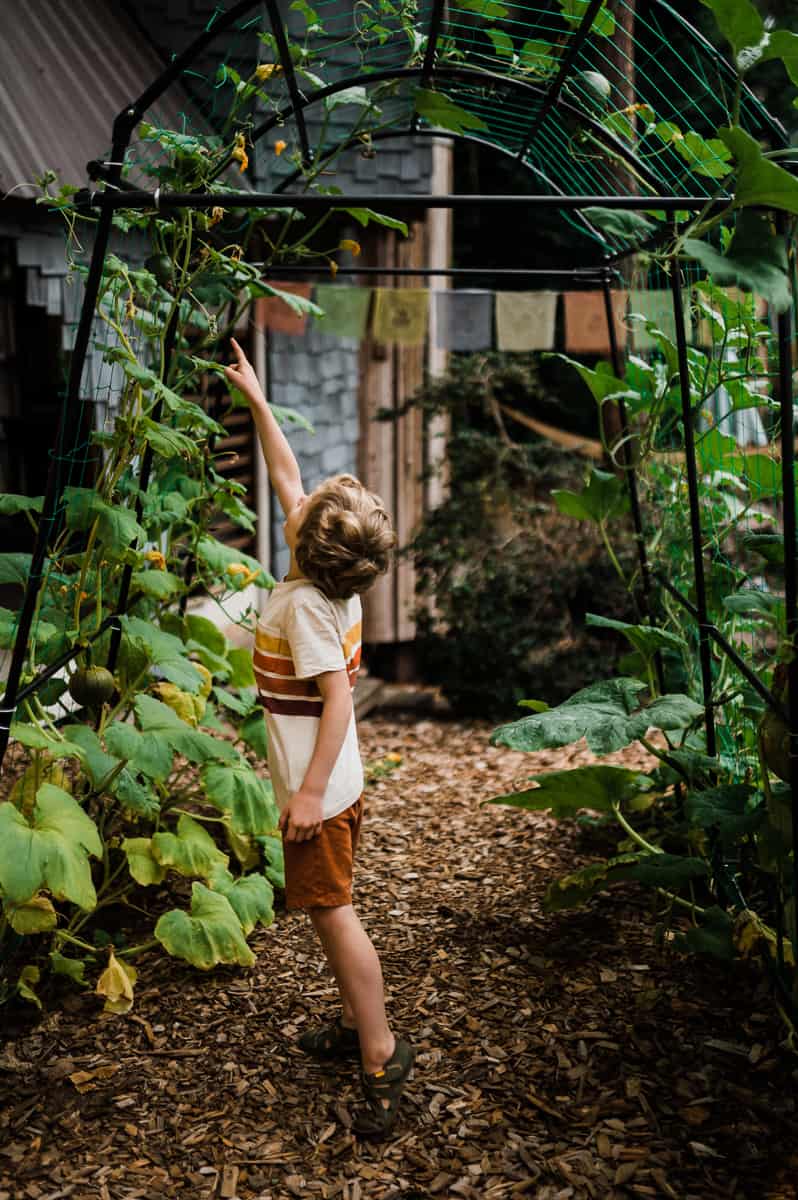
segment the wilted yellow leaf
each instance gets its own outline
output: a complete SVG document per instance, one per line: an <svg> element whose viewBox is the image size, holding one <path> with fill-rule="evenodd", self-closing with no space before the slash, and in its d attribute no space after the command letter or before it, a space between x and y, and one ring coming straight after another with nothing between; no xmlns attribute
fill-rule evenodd
<svg viewBox="0 0 798 1200"><path fill-rule="evenodd" d="M135 968L128 964L121 962L116 958L113 949L109 949L109 964L98 980L96 987L96 993L106 997L104 1012L122 1014L128 1012L132 1006L134 997L133 990L137 975Z"/></svg>

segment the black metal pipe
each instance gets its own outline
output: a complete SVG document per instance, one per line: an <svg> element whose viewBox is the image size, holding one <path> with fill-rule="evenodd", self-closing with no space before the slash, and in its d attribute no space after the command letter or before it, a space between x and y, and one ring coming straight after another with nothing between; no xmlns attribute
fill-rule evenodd
<svg viewBox="0 0 798 1200"><path fill-rule="evenodd" d="M713 623L707 623L707 633L771 709L787 721L787 711L785 707L745 661L733 646ZM682 592L659 570L654 570L653 574L659 584L698 622L699 618L698 610Z"/></svg>
<svg viewBox="0 0 798 1200"><path fill-rule="evenodd" d="M302 102L305 98L299 90L293 63L283 23L276 0L265 0L282 68L292 105L301 149L301 160L304 169L312 164L312 156L309 143Z"/></svg>
<svg viewBox="0 0 798 1200"><path fill-rule="evenodd" d="M712 694L712 668L703 556L694 430L690 391L690 380L679 264L673 263L671 273L671 285L673 300L682 414L690 512L690 523L699 630L699 652L708 754L714 757L716 753L716 736Z"/></svg>
<svg viewBox="0 0 798 1200"><path fill-rule="evenodd" d="M780 423L781 429L782 509L784 545L786 641L790 651L787 667L788 687L787 706L788 712L790 779L793 801L791 806L793 845L793 903L798 904L798 774L798 657L798 562L796 558L796 489L795 470L792 341L792 306L777 315L777 332ZM784 236L787 232L787 222L785 214L777 214L778 227ZM798 953L798 946L794 941L793 948Z"/></svg>
<svg viewBox="0 0 798 1200"><path fill-rule="evenodd" d="M551 189L552 194L563 195L562 189L538 166L526 160L519 161L515 155L506 148L472 135L459 134L449 131L416 128L414 137L441 138L478 147L491 153L499 154L511 160L515 166L534 176ZM333 159L345 149L357 146L359 143L356 135L347 137L332 147L321 162L321 168L328 159ZM408 137L408 132L403 129L386 129L374 132L371 137L372 143ZM606 247L607 239L589 220L583 213L577 211L577 216L589 234ZM281 194L303 174L298 167L275 186L275 191ZM623 251L623 255L633 252L637 246L630 246ZM605 251L604 262L608 261Z"/></svg>
<svg viewBox="0 0 798 1200"><path fill-rule="evenodd" d="M518 268L441 268L435 267L413 268L394 268L371 266L338 267L334 277L363 275L367 276L378 275L408 277L424 277L439 276L452 277L525 278L552 277L586 281L595 284L601 282L605 276L604 268L553 268L549 270L538 268L534 269ZM329 263L310 266L299 264L273 265L266 263L253 263L252 265L263 269L265 274L277 276L331 275Z"/></svg>
<svg viewBox="0 0 798 1200"><path fill-rule="evenodd" d="M289 195L277 193L168 193L157 190L153 192L141 190L131 192L91 191L80 194L76 202L85 201L89 207L163 210L179 208L201 209L219 206L232 209L243 208L295 209L302 212L329 208L376 207L381 211L412 208L525 207L575 210L593 206L632 210L661 209L668 211L703 208L707 202L705 197L582 194L578 195L547 195L451 194L409 196L405 193L354 195L331 195L312 193ZM712 207L727 207L727 201L716 201Z"/></svg>
<svg viewBox="0 0 798 1200"><path fill-rule="evenodd" d="M557 102L568 75L591 30L596 17L605 0L590 0L579 27L568 43L568 48L562 60L556 76L547 92L542 105L527 134L518 153L518 158L523 159L529 151L550 111Z"/></svg>

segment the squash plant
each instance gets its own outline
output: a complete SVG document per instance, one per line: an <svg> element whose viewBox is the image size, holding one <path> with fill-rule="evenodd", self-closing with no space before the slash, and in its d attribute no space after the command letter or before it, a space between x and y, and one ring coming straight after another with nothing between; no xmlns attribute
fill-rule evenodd
<svg viewBox="0 0 798 1200"><path fill-rule="evenodd" d="M273 888L282 884L282 852L271 785L263 775L266 727L256 699L250 652L231 646L216 622L192 612L187 599L197 592L213 597L226 624L225 601L249 586L268 588L272 581L257 561L213 537L211 525L220 514L245 530L253 530L255 516L242 499L243 487L221 475L215 445L224 428L194 399L205 377L222 374L226 339L255 298L277 294L296 311L319 312L312 303L264 282L267 264L327 255L334 273L339 234L325 236L326 216L309 229L291 208L228 213L209 205L208 211L146 212L120 209L113 217L122 249L106 256L96 314L103 357L122 379L114 417L89 437L102 459L90 486L73 464L50 541L22 685L73 647L79 652L19 707L11 729L16 776L0 807L0 1000L15 994L40 1006L37 988L44 968L104 994L108 1011L126 1011L133 1002L134 956L155 946L204 970L220 963L253 964L246 936L273 918ZM263 63L246 79L234 78L229 113L221 134L180 133L142 122L138 139L158 154L136 164L165 190L235 191L225 174L248 166L246 147L258 111L279 103ZM82 272L78 234L92 220L75 203L74 188L54 189L52 173L42 180L43 204L62 211L69 231L69 256L75 272ZM19 553L0 555L0 582L24 585L32 559ZM37 523L42 499L4 495L0 511ZM365 208L351 214L362 225L379 222L407 233L403 223ZM0 647L13 646L17 614L0 609ZM370 100L359 106L356 128L376 124L380 110ZM325 160L321 154L302 182L313 189ZM292 46L299 72L307 71L308 48ZM251 246L267 261L264 269L246 261ZM240 622L250 628L255 610L250 605ZM277 419L302 420L284 410Z"/></svg>
<svg viewBox="0 0 798 1200"><path fill-rule="evenodd" d="M615 855L552 882L544 900L549 912L581 904L613 884L634 881L653 888L658 896L658 931L667 944L728 959L756 957L791 976L798 996L796 902L792 889L794 851L783 715L765 705L722 655L712 694L724 749L715 757L706 756L695 628L665 592L657 600L661 622L632 624L595 617L591 623L621 631L631 644L626 676L586 687L552 710L534 700L522 702L532 712L494 732L494 742L529 752L570 745L582 737L599 757L639 741L658 760L655 769L643 772L605 764L530 776L532 787L491 801L571 819L587 807L621 828ZM797 651L785 638L783 588L784 543L777 515L782 483L779 459L765 450L746 450L712 424L708 402L724 386L734 408L778 408L771 396L762 392L761 348L770 329L757 318L752 294L740 307L723 289L723 284L740 284L765 298L777 313L792 305L787 239L762 208L781 213L786 223L798 212L798 180L737 125L739 87L728 127L717 130L717 176L730 200L720 212L707 205L656 257L668 274L690 260L708 273L690 296L698 316L709 322L719 354L712 357L693 347L688 352L692 413L695 424L702 524L720 551L707 564L707 587L714 620L784 702L785 664ZM676 345L650 321L646 325L658 349L657 362L631 357L621 380L605 362L592 369L572 361L600 407L623 396L629 415L637 474L658 514L658 529L650 531L649 555L685 593L691 590L691 551L685 535L687 504L683 465L669 451L681 444L682 411ZM779 56L794 83L798 34L766 28L749 0L705 0L732 46L740 80L757 61ZM595 523L610 547L614 523L625 505L623 476L593 470L582 492L554 493L561 512ZM657 662L682 690L663 693ZM595 223L624 222L623 215L593 211ZM785 1013L789 1046L798 1051L798 1034ZM758 591L747 586L753 570L767 578ZM689 927L671 928L672 913L688 915ZM621 468L620 443L606 448ZM758 643L738 635L754 631L761 634Z"/></svg>

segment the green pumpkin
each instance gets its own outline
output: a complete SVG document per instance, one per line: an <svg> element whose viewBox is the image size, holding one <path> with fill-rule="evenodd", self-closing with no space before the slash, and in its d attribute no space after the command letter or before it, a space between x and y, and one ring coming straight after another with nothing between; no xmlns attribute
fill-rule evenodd
<svg viewBox="0 0 798 1200"><path fill-rule="evenodd" d="M92 709L99 709L111 699L116 689L116 685L113 675L104 667L94 666L81 669L75 672L70 680L68 689L71 697L80 705Z"/></svg>

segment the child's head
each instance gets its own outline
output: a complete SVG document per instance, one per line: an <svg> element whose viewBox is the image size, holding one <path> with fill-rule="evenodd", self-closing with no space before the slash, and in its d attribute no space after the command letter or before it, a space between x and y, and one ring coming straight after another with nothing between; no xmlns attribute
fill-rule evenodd
<svg viewBox="0 0 798 1200"><path fill-rule="evenodd" d="M325 481L305 499L293 549L296 562L303 574L331 599L345 599L368 590L380 575L388 569L396 538L382 500L350 475L338 475Z"/></svg>

